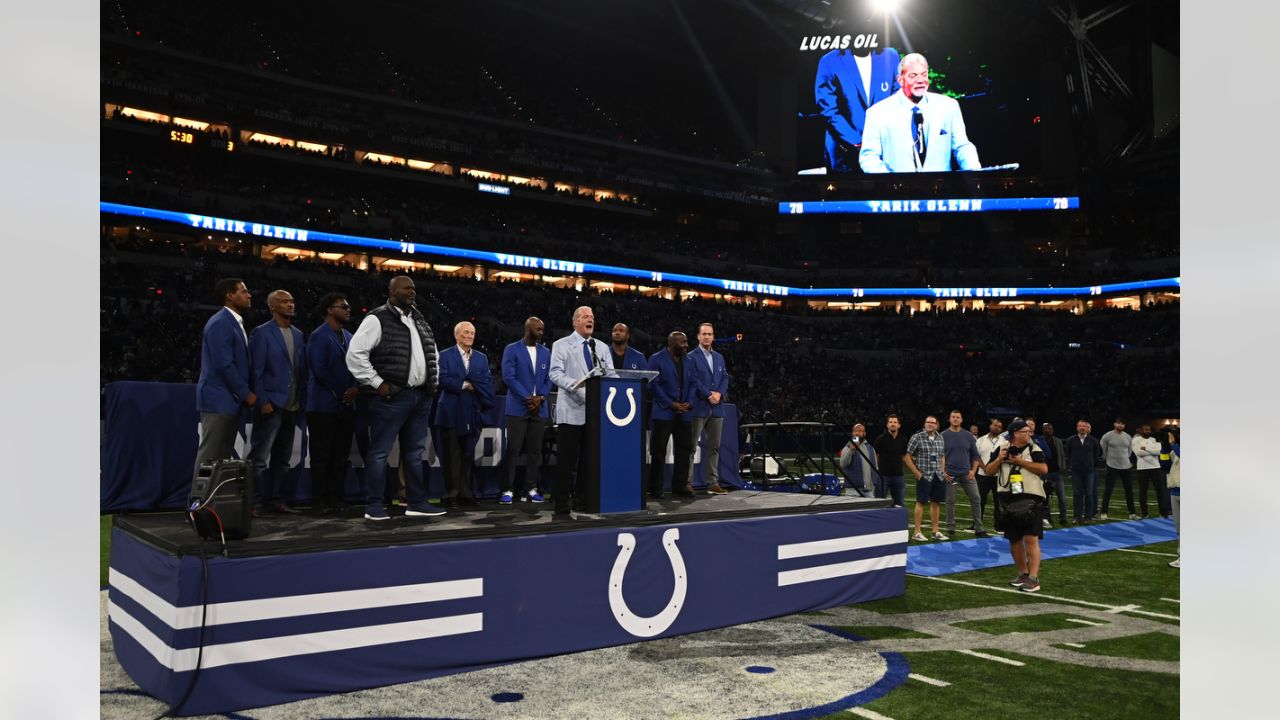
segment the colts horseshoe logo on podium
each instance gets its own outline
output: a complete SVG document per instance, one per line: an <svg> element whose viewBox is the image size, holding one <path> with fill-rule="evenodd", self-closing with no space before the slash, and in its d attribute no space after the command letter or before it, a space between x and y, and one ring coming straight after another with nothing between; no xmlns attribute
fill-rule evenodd
<svg viewBox="0 0 1280 720"><path fill-rule="evenodd" d="M616 416L613 410L613 401L617 391L617 387L610 387L606 400L605 407L607 416L611 423L618 427L625 427L634 419L636 411L636 404L633 388L627 388L626 393L629 404L629 411L623 419Z"/></svg>
<svg viewBox="0 0 1280 720"><path fill-rule="evenodd" d="M679 530L671 527L663 533L662 542L671 564L675 582L671 598L662 611L652 617L640 617L631 612L622 594L622 585L626 569L635 547L635 536L629 533L619 533L618 538L619 552L610 575L608 592L610 607L616 620L623 629L637 637L653 637L668 629L681 612L687 592L687 574L683 559L676 542L679 538Z"/></svg>

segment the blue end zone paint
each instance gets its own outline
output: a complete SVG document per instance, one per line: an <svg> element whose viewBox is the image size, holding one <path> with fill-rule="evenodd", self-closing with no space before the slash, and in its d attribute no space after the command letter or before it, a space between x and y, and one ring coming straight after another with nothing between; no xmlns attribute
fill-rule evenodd
<svg viewBox="0 0 1280 720"><path fill-rule="evenodd" d="M756 718L752 720L762 720L766 717L772 720L807 720L865 704L883 697L906 681L910 670L909 664L902 654L891 652L879 653L885 659L887 666L884 677L871 686L859 692L833 702L811 708ZM843 630L829 626L815 624L811 627L854 642L861 642L865 639Z"/></svg>
<svg viewBox="0 0 1280 720"><path fill-rule="evenodd" d="M494 702L501 703L510 703L519 702L524 699L524 695L520 693L498 693L491 696L491 698Z"/></svg>
<svg viewBox="0 0 1280 720"><path fill-rule="evenodd" d="M1159 518L1147 520L1114 522L1047 531L1041 543L1042 559L1047 560L1168 541L1177 540L1177 533L1171 520ZM989 538L975 539L933 544L909 546L907 552L907 573L932 577L989 568L1012 565L1008 542L1001 535Z"/></svg>
<svg viewBox="0 0 1280 720"><path fill-rule="evenodd" d="M764 666L748 666L746 669L747 672L757 674L767 674L775 672L775 668Z"/></svg>

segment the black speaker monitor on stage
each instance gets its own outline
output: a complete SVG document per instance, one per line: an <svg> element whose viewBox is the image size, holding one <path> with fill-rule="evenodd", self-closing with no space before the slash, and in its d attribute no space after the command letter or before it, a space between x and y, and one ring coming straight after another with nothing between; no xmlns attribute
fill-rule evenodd
<svg viewBox="0 0 1280 720"><path fill-rule="evenodd" d="M188 498L187 507L196 530L204 539L243 539L249 537L252 520L253 486L253 469L250 462L243 460L227 459L202 463L195 478Z"/></svg>

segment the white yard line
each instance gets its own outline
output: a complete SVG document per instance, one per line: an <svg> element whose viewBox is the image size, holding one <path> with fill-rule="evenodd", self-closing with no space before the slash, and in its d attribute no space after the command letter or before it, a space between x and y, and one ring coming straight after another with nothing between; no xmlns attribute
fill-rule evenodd
<svg viewBox="0 0 1280 720"><path fill-rule="evenodd" d="M1075 648L1082 648L1087 647L1083 644L1076 643L1070 642L1063 642L1060 644L1067 646Z"/></svg>
<svg viewBox="0 0 1280 720"><path fill-rule="evenodd" d="M1179 599L1167 598L1161 597L1163 598L1158 598L1162 601L1169 602L1177 604L1181 604Z"/></svg>
<svg viewBox="0 0 1280 720"><path fill-rule="evenodd" d="M910 673L908 677L915 680L938 687L949 687L950 683L914 673Z"/></svg>
<svg viewBox="0 0 1280 720"><path fill-rule="evenodd" d="M1098 622L1075 618L1066 618L1065 621L1091 626L1101 626L1107 624L1105 623Z"/></svg>
<svg viewBox="0 0 1280 720"><path fill-rule="evenodd" d="M1178 557L1177 554L1149 551L1136 550L1124 548L1118 548L1117 551L1121 552L1125 552L1151 555L1169 557Z"/></svg>
<svg viewBox="0 0 1280 720"><path fill-rule="evenodd" d="M850 713L871 720L894 720L889 717L868 709L860 707L854 707L849 710Z"/></svg>
<svg viewBox="0 0 1280 720"><path fill-rule="evenodd" d="M987 654L976 651L965 649L957 649L955 652L1009 665L1019 667L1025 666L1025 663L1018 661L994 655Z"/></svg>
<svg viewBox="0 0 1280 720"><path fill-rule="evenodd" d="M1172 620L1181 620L1178 616L1135 609L1134 606L1116 606L1039 593L1036 593L1038 597L1090 607L1098 608L1106 611L1127 612L1146 616ZM1009 587L999 587L946 578L918 575L909 572L908 575L928 580L984 589L993 591L1013 593L1023 595L1027 594L1020 590Z"/></svg>

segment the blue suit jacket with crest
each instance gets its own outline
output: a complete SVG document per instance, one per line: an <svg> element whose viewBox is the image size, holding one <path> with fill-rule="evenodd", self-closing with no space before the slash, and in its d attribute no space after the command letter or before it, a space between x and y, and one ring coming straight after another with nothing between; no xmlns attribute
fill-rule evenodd
<svg viewBox="0 0 1280 720"><path fill-rule="evenodd" d="M670 420L678 416L670 406L672 402L691 402L694 370L691 365L691 359L687 353L682 360L684 371L683 383L680 383L676 370L675 360L666 348L653 354L649 360L649 369L660 373L649 384L653 394L652 420ZM687 412L679 416L680 421L690 421L691 412Z"/></svg>
<svg viewBox="0 0 1280 720"><path fill-rule="evenodd" d="M536 368L531 365L526 343L521 339L507 345L503 352L501 372L507 391L505 405L505 415L519 417L529 416L524 402L533 395L543 396L544 401L540 408L539 416L546 420L549 416L551 384L549 377L551 350L540 343L536 345Z"/></svg>
<svg viewBox="0 0 1280 720"><path fill-rule="evenodd" d="M439 352L440 388L432 424L440 427L452 429L460 435L468 435L481 429L484 425L484 412L494 407L496 400L487 354L473 347L469 369L465 366L459 347L455 345ZM464 381L470 381L476 392L462 391Z"/></svg>

